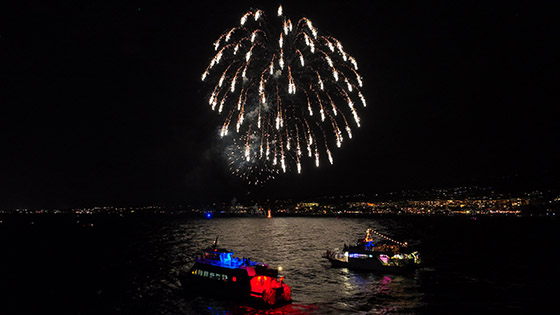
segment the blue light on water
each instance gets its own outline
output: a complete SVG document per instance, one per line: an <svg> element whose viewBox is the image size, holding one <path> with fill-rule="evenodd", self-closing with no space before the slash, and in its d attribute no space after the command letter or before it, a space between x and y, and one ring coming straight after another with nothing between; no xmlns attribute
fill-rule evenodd
<svg viewBox="0 0 560 315"><path fill-rule="evenodd" d="M208 219L212 217L212 215L210 212L206 214L206 218L208 218Z"/></svg>

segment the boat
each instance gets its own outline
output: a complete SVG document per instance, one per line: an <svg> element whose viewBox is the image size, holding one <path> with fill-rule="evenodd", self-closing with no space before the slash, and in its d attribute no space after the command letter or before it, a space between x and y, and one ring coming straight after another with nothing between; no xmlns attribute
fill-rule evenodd
<svg viewBox="0 0 560 315"><path fill-rule="evenodd" d="M230 298L242 301L253 302L260 306L273 307L280 306L291 302L291 288L283 281L284 277L278 274L281 268L273 269L264 263L254 261L248 258L241 258L233 256L233 252L218 247L218 237L213 246L203 250L192 267L180 275L180 282L184 289L196 293L208 293L217 298Z"/></svg>
<svg viewBox="0 0 560 315"><path fill-rule="evenodd" d="M366 229L366 238L358 240L357 244L353 246L344 246L344 250L327 250L323 257L329 260L333 267L344 267L355 270L374 271L400 272L413 269L421 263L419 252L410 248L406 242L402 243L394 240L372 229ZM374 244L372 233L387 241Z"/></svg>

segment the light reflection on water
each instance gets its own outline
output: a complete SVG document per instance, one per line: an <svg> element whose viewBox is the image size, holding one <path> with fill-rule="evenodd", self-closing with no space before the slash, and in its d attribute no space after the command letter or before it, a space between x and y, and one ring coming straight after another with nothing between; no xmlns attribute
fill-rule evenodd
<svg viewBox="0 0 560 315"><path fill-rule="evenodd" d="M506 218L484 217L475 221L465 217L382 217L366 219L360 218L232 218L190 219L173 216L139 216L130 217L94 216L83 218L91 221L92 225L76 226L74 216L32 217L37 224L3 224L0 228L0 240L4 240L0 260L0 299L3 304L0 313L12 306L13 313L120 314L362 314L509 313L547 313L548 307L556 306L556 291L548 288L560 279L554 269L539 259L527 259L527 253L548 253L557 246L558 220L527 218ZM294 303L278 309L258 310L226 301L187 295L178 282L179 271L191 267L201 248L211 245L216 236L220 236L221 246L234 251L238 257L248 257L267 263L274 268L282 265L286 281L292 288ZM373 228L398 240L418 243L424 267L409 274L363 273L333 268L320 255L327 249L353 243L363 236L367 228Z"/></svg>

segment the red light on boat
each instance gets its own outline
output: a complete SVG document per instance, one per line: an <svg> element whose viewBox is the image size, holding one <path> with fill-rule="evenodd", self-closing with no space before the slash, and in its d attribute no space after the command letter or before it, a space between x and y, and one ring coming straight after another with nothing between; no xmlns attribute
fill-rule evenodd
<svg viewBox="0 0 560 315"><path fill-rule="evenodd" d="M232 277L232 281L235 282L236 282L236 277Z"/></svg>

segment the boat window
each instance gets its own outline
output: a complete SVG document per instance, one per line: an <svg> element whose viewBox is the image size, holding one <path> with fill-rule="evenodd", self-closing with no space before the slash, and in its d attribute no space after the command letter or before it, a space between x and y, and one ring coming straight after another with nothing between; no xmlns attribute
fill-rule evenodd
<svg viewBox="0 0 560 315"><path fill-rule="evenodd" d="M389 258L388 256L384 254L380 254L379 256L379 260L381 261L383 265L388 265L389 263Z"/></svg>
<svg viewBox="0 0 560 315"><path fill-rule="evenodd" d="M367 259L368 257L368 255L356 253L353 253L349 254L349 257L352 258Z"/></svg>
<svg viewBox="0 0 560 315"><path fill-rule="evenodd" d="M208 271L204 271L203 274L204 277L208 277Z"/></svg>

